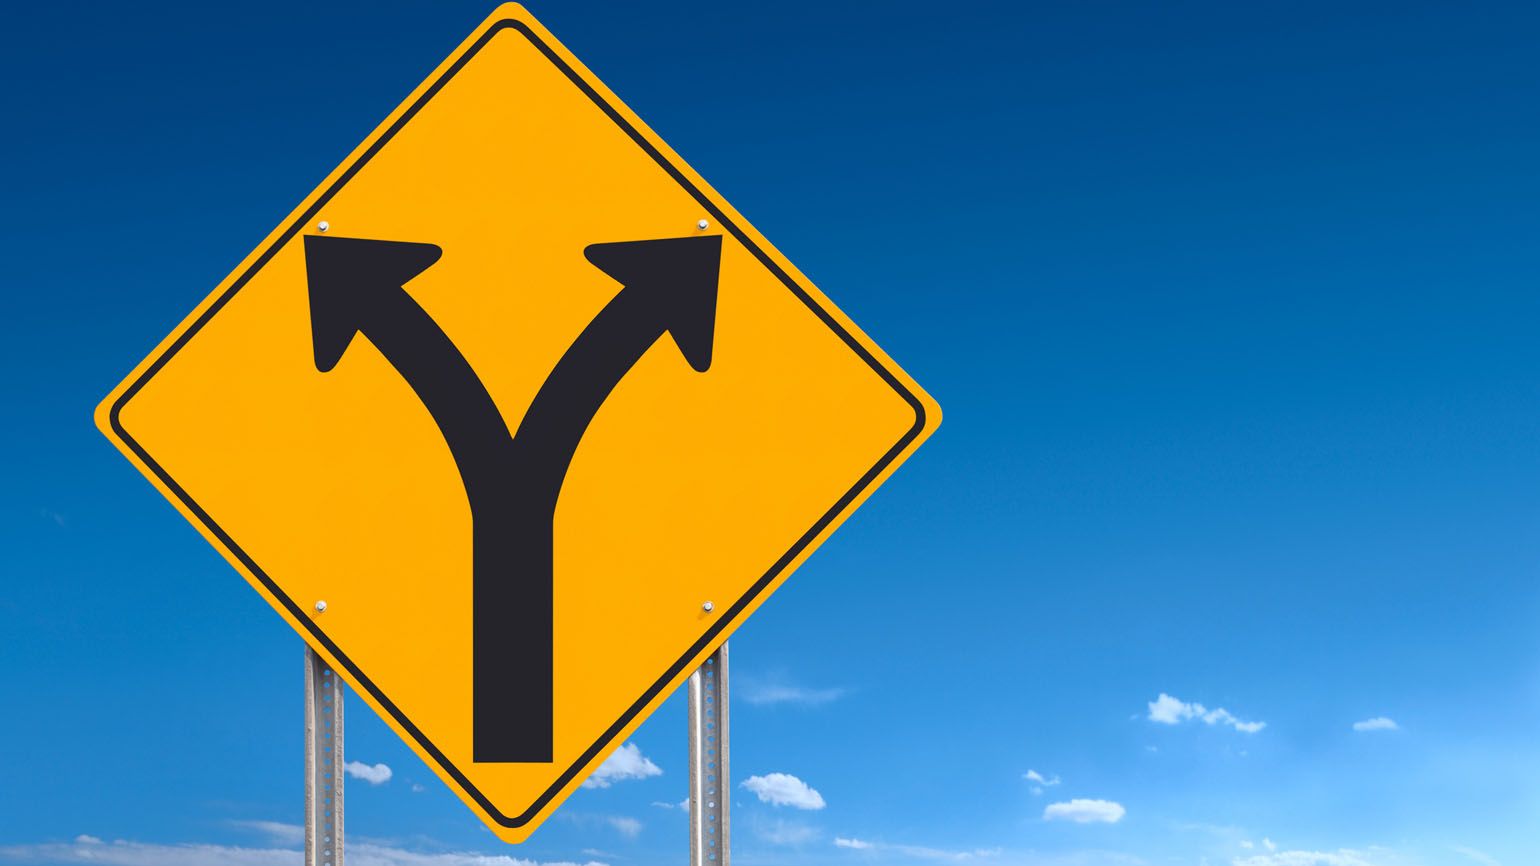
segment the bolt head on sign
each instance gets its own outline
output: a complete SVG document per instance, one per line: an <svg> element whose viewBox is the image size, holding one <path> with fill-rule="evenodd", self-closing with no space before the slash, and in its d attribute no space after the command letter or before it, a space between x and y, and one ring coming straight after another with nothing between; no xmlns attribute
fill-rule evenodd
<svg viewBox="0 0 1540 866"><path fill-rule="evenodd" d="M521 841L682 682L938 425L941 413L924 392L522 7L500 6L111 393L97 410L97 425L298 632L504 840Z"/></svg>

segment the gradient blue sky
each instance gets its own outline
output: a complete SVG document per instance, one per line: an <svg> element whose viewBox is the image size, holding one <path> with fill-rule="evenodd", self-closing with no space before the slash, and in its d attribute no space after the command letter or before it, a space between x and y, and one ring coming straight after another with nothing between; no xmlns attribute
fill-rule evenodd
<svg viewBox="0 0 1540 866"><path fill-rule="evenodd" d="M736 795L735 857L743 866L962 863L972 866L1522 866L1540 862L1540 338L1540 52L1540 8L1406 3L536 3L529 4L549 27L939 399L944 427L733 639L736 778L790 773L821 796ZM0 623L0 865L269 866L292 863L300 794L301 642L91 426L95 402L491 9L491 2L23 5L6 10L0 167L5 339L0 341ZM351 783L348 822L357 866L499 864L465 854L639 866L684 863L684 714L676 696L632 740L658 773L580 792L525 846L500 844L358 700L349 719L349 757L393 770L384 784ZM1353 729L1383 716L1396 730Z"/></svg>

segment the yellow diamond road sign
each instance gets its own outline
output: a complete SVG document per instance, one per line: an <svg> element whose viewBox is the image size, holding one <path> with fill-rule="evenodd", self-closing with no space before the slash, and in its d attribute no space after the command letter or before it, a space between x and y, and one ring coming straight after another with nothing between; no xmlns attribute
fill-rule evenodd
<svg viewBox="0 0 1540 866"><path fill-rule="evenodd" d="M940 422L936 403L520 6L500 7L151 353L98 408L97 424L266 599L502 838L519 842L660 704Z"/></svg>

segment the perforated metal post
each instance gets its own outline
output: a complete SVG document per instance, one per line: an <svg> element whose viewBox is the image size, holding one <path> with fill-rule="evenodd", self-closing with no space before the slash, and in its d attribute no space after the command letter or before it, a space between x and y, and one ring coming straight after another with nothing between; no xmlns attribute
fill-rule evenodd
<svg viewBox="0 0 1540 866"><path fill-rule="evenodd" d="M305 774L305 866L343 866L343 719L341 682L329 665L307 646L305 652Z"/></svg>
<svg viewBox="0 0 1540 866"><path fill-rule="evenodd" d="M689 773L690 779L689 804L691 841L690 866L728 866L730 859L729 804L730 788L728 737L728 651L724 642L688 680Z"/></svg>

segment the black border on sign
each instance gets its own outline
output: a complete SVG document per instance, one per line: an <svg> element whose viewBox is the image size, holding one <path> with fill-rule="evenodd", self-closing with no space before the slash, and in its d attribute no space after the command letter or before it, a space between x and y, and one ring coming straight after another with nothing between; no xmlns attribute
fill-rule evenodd
<svg viewBox="0 0 1540 866"><path fill-rule="evenodd" d="M114 403L109 412L112 429L155 474L293 615L354 677L480 806L503 827L518 828L528 823L578 773L725 628L739 616L829 523L871 484L923 430L926 410L916 395L912 393L695 186L579 74L522 21L507 19L494 24L436 81L245 271ZM499 811L342 651L317 627L315 623L128 433L119 420L122 408L304 225L461 69L498 33L509 28L523 35L574 84L773 273L915 410L915 424L806 532L701 637L522 814L510 818Z"/></svg>

